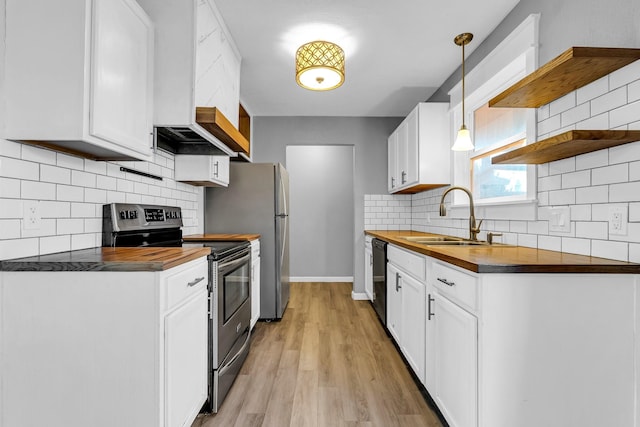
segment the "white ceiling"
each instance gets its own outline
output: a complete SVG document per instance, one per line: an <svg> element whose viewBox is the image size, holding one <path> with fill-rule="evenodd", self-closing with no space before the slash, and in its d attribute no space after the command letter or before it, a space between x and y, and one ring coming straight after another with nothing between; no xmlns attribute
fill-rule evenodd
<svg viewBox="0 0 640 427"><path fill-rule="evenodd" d="M514 7L519 0L461 0L455 1L415 0L215 0L242 56L241 100L253 116L406 116L417 103L426 100L461 64L461 49L452 42L456 34L472 31L475 39L465 48L467 56L479 45ZM303 89L296 84L294 58L296 50L302 43L323 38L338 44L346 51L346 82L338 89L326 92L315 92Z"/></svg>

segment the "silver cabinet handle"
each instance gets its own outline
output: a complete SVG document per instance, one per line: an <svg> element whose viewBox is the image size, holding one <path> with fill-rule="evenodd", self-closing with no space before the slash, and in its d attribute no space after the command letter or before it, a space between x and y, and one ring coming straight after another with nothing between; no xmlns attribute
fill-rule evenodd
<svg viewBox="0 0 640 427"><path fill-rule="evenodd" d="M204 277L199 277L192 281L187 283L187 284L188 287L192 287L199 283L200 282L206 278Z"/></svg>
<svg viewBox="0 0 640 427"><path fill-rule="evenodd" d="M401 277L399 273L396 273L396 291L398 292L402 287L399 283L399 281Z"/></svg>
<svg viewBox="0 0 640 427"><path fill-rule="evenodd" d="M374 256L370 255L370 265L373 265L373 257Z"/></svg>
<svg viewBox="0 0 640 427"><path fill-rule="evenodd" d="M214 166L214 175L217 179L219 172L219 162L217 161L215 161Z"/></svg>
<svg viewBox="0 0 640 427"><path fill-rule="evenodd" d="M436 314L432 313L432 302L434 302L434 298L430 295L432 294L428 294L428 320L432 320L430 319Z"/></svg>
<svg viewBox="0 0 640 427"><path fill-rule="evenodd" d="M406 183L406 175L407 175L405 171L402 171L401 176L401 182L402 184Z"/></svg>
<svg viewBox="0 0 640 427"><path fill-rule="evenodd" d="M395 188L395 178L393 177L391 177L391 187L394 188Z"/></svg>
<svg viewBox="0 0 640 427"><path fill-rule="evenodd" d="M455 282L450 282L443 278L437 278L437 280L449 286L454 286L455 284Z"/></svg>

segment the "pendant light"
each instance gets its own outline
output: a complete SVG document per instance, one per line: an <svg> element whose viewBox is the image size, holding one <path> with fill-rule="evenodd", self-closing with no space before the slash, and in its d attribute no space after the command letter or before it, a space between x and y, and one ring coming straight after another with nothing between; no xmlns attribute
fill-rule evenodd
<svg viewBox="0 0 640 427"><path fill-rule="evenodd" d="M337 88L343 84L345 77L345 57L343 49L339 46L330 42L318 40L304 44L296 51L296 82L303 88L316 91L325 91Z"/></svg>
<svg viewBox="0 0 640 427"><path fill-rule="evenodd" d="M457 45L462 47L462 125L458 132L457 137L451 149L455 151L469 151L475 149L471 139L470 133L465 124L465 59L464 48L473 38L473 33L462 33L454 38L454 43Z"/></svg>

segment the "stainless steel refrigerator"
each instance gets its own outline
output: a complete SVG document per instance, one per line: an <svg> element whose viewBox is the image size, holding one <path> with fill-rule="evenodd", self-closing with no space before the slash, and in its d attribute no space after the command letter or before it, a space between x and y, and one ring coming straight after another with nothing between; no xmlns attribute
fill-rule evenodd
<svg viewBox="0 0 640 427"><path fill-rule="evenodd" d="M207 188L205 192L205 208L204 233L260 233L261 266L260 279L260 319L281 319L289 299L289 223L288 219L289 205L289 180L287 171L281 164L265 163L243 163L231 162L228 188Z"/></svg>

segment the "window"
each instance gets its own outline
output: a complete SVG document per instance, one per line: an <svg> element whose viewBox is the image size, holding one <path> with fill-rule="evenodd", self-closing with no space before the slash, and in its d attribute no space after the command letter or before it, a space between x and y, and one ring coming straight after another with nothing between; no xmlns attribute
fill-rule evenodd
<svg viewBox="0 0 640 427"><path fill-rule="evenodd" d="M527 113L526 109L504 108L489 108L486 103L473 112L473 126L475 150L471 153L470 164L470 180L472 192L475 200L480 203L495 201L511 201L526 198L527 194L527 165L494 165L490 162L493 157L516 148L526 145L526 133Z"/></svg>
<svg viewBox="0 0 640 427"><path fill-rule="evenodd" d="M532 14L527 18L491 52L465 76L467 95L465 99L466 112L465 121L472 134L475 150L470 152L453 152L453 184L470 188L473 193L477 217L496 219L511 219L534 220L537 214L536 201L536 165L493 165L490 160L498 155L536 141L536 110L529 108L488 108L489 100L537 68L538 23L540 15ZM461 104L461 83L449 91L450 99L451 131L454 136L462 123ZM464 218L468 213L468 199L462 192L453 192L451 216Z"/></svg>

